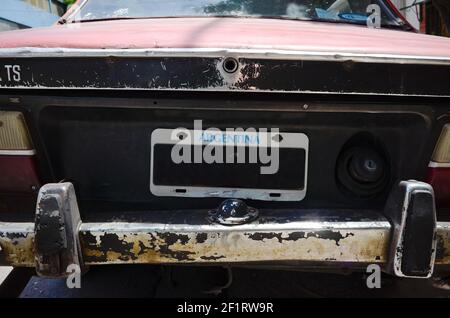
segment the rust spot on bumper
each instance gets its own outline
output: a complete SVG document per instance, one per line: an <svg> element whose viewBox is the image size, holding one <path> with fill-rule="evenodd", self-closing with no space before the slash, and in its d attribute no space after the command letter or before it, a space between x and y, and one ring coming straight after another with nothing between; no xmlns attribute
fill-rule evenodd
<svg viewBox="0 0 450 318"><path fill-rule="evenodd" d="M442 226L438 226L437 231L437 239L436 264L450 264L450 223Z"/></svg>
<svg viewBox="0 0 450 318"><path fill-rule="evenodd" d="M3 253L5 259L7 263L13 266L33 267L35 263L34 260L34 232L22 232L20 233L0 233L0 253Z"/></svg>

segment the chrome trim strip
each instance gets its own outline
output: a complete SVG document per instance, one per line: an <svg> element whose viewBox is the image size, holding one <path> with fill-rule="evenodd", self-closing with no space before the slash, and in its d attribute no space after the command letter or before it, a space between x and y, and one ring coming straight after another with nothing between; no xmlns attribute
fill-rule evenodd
<svg viewBox="0 0 450 318"><path fill-rule="evenodd" d="M0 150L0 155L13 156L31 156L36 154L36 152L33 148L32 150Z"/></svg>
<svg viewBox="0 0 450 318"><path fill-rule="evenodd" d="M429 165L428 166L428 167L433 168L450 168L450 163L442 163L430 161Z"/></svg>
<svg viewBox="0 0 450 318"><path fill-rule="evenodd" d="M350 95L373 96L390 96L394 97L398 96L400 97L404 96L417 97L435 97L437 98L450 97L450 95L418 94L403 94L381 93L347 92L325 91L320 91L300 90L296 91L274 90L263 89L259 90L232 90L227 87L221 88L222 87L208 89L183 89L179 88L175 89L169 88L158 88L157 91L167 91L172 92L176 91L187 92L203 91L210 92L233 92L245 94L246 93L271 93L294 94L313 94L336 95ZM0 89L28 89L51 90L94 90L107 91L111 90L118 91L145 91L154 90L156 89L138 88L109 88L87 87L56 87L34 86L14 86L12 87L0 87Z"/></svg>
<svg viewBox="0 0 450 318"><path fill-rule="evenodd" d="M159 48L137 49L85 49L63 48L47 48L24 47L20 48L0 48L0 58L63 57L162 57L226 57L231 56L241 58L273 59L294 60L333 61L351 61L371 63L392 63L415 64L450 65L450 56L422 56L393 54L357 53L339 52L307 51L292 49L272 49L268 48L244 49L220 48Z"/></svg>
<svg viewBox="0 0 450 318"><path fill-rule="evenodd" d="M363 221L359 222L355 221L346 222L312 221L296 221L287 223L254 223L232 226L225 226L215 223L200 225L177 224L139 223L116 222L108 223L85 223L80 226L80 231L85 232L133 232L137 233L153 231L156 232L181 232L185 233L194 232L219 232L223 233L244 232L265 231L269 232L274 231L284 231L333 229L334 230L363 229L375 229L380 230L390 229L390 225L388 221Z"/></svg>

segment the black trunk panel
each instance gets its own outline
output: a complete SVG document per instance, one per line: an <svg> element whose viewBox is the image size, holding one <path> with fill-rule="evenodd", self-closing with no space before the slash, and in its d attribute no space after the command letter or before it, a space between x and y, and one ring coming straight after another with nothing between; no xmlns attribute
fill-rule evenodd
<svg viewBox="0 0 450 318"><path fill-rule="evenodd" d="M254 207L282 208L382 208L387 194L395 181L420 177L424 157L429 151L427 144L431 134L431 128L425 113L386 110L386 105L353 105L340 109L323 105L312 107L307 111L298 111L299 105L284 111L272 111L278 106L275 101L270 110L262 108L255 110L249 109L254 102L233 100L233 108L227 110L228 100L211 100L212 107L208 109L199 109L198 105L206 103L190 99L174 101L173 108L167 101L164 107L127 107L127 100L123 100L123 108L116 104L112 107L71 107L64 105L44 107L39 114L39 129L56 181L67 180L75 184L79 200L84 206L101 207L115 202L117 208L123 207L147 210L202 208L215 208L223 199L209 198L165 198L152 196L149 189L150 175L150 137L153 130L159 128L193 128L194 119L203 119L203 129L214 127L221 129L232 128L278 128L284 132L305 133L309 138L308 178L306 198L300 202L250 202ZM354 137L361 135L360 143L382 152L389 166L388 182L382 191L369 197L360 197L342 190L336 179L336 163L342 150ZM186 107L180 108L180 103Z"/></svg>

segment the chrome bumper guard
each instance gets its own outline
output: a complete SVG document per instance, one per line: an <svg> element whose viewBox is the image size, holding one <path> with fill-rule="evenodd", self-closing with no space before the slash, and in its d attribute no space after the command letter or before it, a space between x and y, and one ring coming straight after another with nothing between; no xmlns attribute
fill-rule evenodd
<svg viewBox="0 0 450 318"><path fill-rule="evenodd" d="M247 224L228 226L212 223L207 217L208 211L151 212L145 221L137 223L121 222L95 223L81 223L72 183L48 184L41 188L37 205L35 223L0 223L0 261L15 266L36 267L38 275L54 277L65 276L67 265L75 264L83 268L88 265L152 263L167 264L210 264L214 263L237 264L286 264L299 267L331 267L336 269L363 268L369 264L379 264L388 272L400 277L426 278L431 276L435 265L450 265L450 222L436 222L432 187L420 182L403 182L392 192L384 213L344 211L260 211L259 218Z"/></svg>

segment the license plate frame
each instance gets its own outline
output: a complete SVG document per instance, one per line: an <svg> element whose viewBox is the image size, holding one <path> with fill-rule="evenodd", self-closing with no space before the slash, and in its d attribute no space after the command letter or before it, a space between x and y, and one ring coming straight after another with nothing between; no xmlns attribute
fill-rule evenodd
<svg viewBox="0 0 450 318"><path fill-rule="evenodd" d="M186 135L185 139L181 141L176 136L181 130L177 129L157 128L151 134L150 186L150 191L153 195L163 197L178 197L201 198L215 197L222 198L233 198L272 201L300 201L304 199L307 189L308 163L309 139L307 135L303 133L279 132L275 131L261 132L239 132L220 132L222 138L216 138L208 141L210 145L228 146L225 141L228 137L240 138L244 133L244 137L253 138L260 138L254 140L268 140L267 137L274 141L280 152L291 150L304 152L304 169L302 186L294 189L267 188L249 187L206 186L174 184L155 184L155 148L161 145L169 145L173 146L179 144L193 146L204 146L205 142L200 138L192 138L189 136L203 136L211 131L205 130L182 129L182 133ZM240 146L250 147L263 147L267 144L252 144L247 142Z"/></svg>

